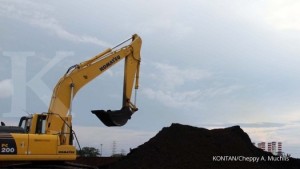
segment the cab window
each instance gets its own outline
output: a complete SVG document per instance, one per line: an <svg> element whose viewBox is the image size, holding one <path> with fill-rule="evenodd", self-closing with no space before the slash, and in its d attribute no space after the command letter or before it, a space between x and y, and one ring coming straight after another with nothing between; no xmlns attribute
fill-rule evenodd
<svg viewBox="0 0 300 169"><path fill-rule="evenodd" d="M46 116L44 115L39 115L37 121L36 133L39 134L44 134L45 133L46 121Z"/></svg>

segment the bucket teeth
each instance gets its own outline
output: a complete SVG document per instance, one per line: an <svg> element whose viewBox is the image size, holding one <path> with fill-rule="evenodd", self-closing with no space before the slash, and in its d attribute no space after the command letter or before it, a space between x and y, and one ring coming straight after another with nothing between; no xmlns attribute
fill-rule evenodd
<svg viewBox="0 0 300 169"><path fill-rule="evenodd" d="M102 122L104 124L109 127L114 126L122 126L126 124L129 119L130 119L132 114L133 114L131 110L130 109L125 107L120 110L113 110L115 111L107 110L108 111L102 110L92 110L92 113L96 115Z"/></svg>

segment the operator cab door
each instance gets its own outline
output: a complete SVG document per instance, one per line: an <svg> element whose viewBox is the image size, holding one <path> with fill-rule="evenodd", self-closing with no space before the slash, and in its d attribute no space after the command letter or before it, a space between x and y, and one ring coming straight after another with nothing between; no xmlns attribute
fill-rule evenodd
<svg viewBox="0 0 300 169"><path fill-rule="evenodd" d="M5 139L6 140L0 141L2 143L4 142L4 146L3 144L1 144L1 153L0 154L10 154L27 155L28 153L28 132L30 128L31 122L31 118L29 117L25 117L25 116L20 119L20 121L18 127L24 131L25 132L17 132L15 133L13 132L9 134L5 134L9 136ZM8 144L5 144L6 143Z"/></svg>
<svg viewBox="0 0 300 169"><path fill-rule="evenodd" d="M46 122L46 117L48 116L40 114L42 115L37 115L36 122L35 134L29 134L29 143L28 154L31 155L47 155L56 154L57 152L58 135L49 135L45 134Z"/></svg>

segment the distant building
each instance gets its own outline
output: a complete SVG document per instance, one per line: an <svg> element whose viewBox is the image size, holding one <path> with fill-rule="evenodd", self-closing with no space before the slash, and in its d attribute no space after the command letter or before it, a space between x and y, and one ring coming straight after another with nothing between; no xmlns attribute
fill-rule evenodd
<svg viewBox="0 0 300 169"><path fill-rule="evenodd" d="M271 152L272 152L272 143L270 141L268 144L268 150L266 151Z"/></svg>
<svg viewBox="0 0 300 169"><path fill-rule="evenodd" d="M282 154L283 156L282 147L282 142L278 142L278 150L277 155L281 156Z"/></svg>
<svg viewBox="0 0 300 169"><path fill-rule="evenodd" d="M275 155L276 155L277 150L276 147L276 142L272 142L271 145L272 143L271 153Z"/></svg>
<svg viewBox="0 0 300 169"><path fill-rule="evenodd" d="M265 148L266 143L265 142L261 142L257 144L258 148L259 148L265 151L266 149L265 150L266 146Z"/></svg>
<svg viewBox="0 0 300 169"><path fill-rule="evenodd" d="M266 142L261 142L257 144L257 147L265 151L271 152L272 154L281 156L283 154L282 147L282 142L278 142L272 141L274 142L268 142L267 145L267 150L266 147Z"/></svg>

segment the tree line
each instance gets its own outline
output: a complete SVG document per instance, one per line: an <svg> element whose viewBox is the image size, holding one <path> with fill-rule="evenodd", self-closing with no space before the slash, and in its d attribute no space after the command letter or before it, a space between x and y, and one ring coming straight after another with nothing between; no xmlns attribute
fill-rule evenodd
<svg viewBox="0 0 300 169"><path fill-rule="evenodd" d="M81 156L82 157L99 157L103 156L102 152L100 152L100 150L94 147L84 147L80 150L77 150L77 155ZM116 153L115 147L113 147L112 153L111 157L121 157L126 155L126 154L125 150L122 149L120 153Z"/></svg>

